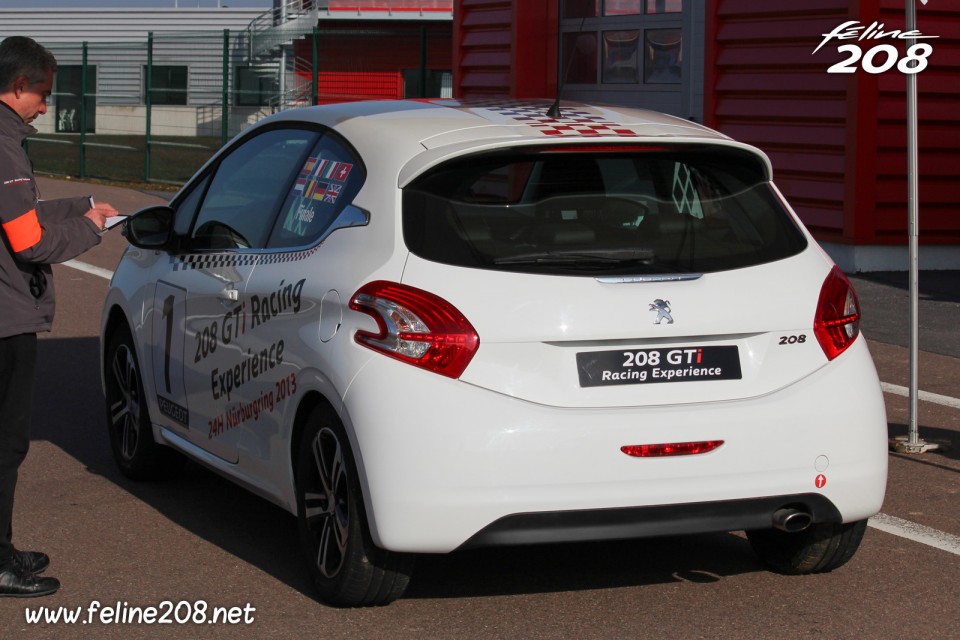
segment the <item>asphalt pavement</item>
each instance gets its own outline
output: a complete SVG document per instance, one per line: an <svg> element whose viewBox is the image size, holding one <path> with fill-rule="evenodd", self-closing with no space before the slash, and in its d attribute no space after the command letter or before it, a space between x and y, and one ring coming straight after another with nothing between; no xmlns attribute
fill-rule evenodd
<svg viewBox="0 0 960 640"><path fill-rule="evenodd" d="M908 272L872 272L849 275L861 303L863 316L862 327L865 335L870 339L907 348L910 340L909 291ZM918 278L919 290L919 348L923 351L956 357L960 357L960 271L921 271Z"/></svg>

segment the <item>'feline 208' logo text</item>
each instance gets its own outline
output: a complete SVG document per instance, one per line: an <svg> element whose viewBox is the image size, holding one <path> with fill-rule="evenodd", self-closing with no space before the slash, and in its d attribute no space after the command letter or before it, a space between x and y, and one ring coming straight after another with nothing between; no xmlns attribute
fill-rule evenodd
<svg viewBox="0 0 960 640"><path fill-rule="evenodd" d="M902 57L898 49L892 44L884 43L875 45L864 52L859 44L840 44L836 50L849 56L828 68L828 73L840 73L851 74L861 67L866 73L877 74L891 70L894 66L903 74L917 74L928 66L930 56L933 52L933 45L924 42L910 45ZM847 21L826 34L822 34L823 38L818 46L813 50L814 54L832 40L852 40L873 42L880 39L911 40L938 38L934 35L924 35L917 30L904 31L895 29L886 31L883 23L874 22L867 26L858 21Z"/></svg>

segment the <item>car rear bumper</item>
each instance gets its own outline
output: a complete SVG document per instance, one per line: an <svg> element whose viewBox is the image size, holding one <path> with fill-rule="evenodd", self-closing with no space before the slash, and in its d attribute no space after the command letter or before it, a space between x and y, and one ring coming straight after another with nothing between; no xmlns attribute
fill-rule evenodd
<svg viewBox="0 0 960 640"><path fill-rule="evenodd" d="M887 425L882 394L865 341L861 338L842 356L811 375L779 391L749 400L640 408L574 409L538 405L424 372L386 358L373 359L356 378L345 398L344 420L354 435L354 446L362 472L371 531L377 545L397 551L446 552L462 546L512 543L526 539L538 542L672 534L766 526L783 496L815 494L823 520L858 521L879 511L885 491L887 468ZM660 458L637 458L624 455L621 446L723 439L724 445L708 454ZM702 505L725 504L730 513L713 518ZM612 515L626 523L607 527L602 518ZM551 538L549 520L562 523ZM505 534L500 531L532 530L535 534ZM756 503L736 515L744 501ZM581 524L599 515L599 524Z"/></svg>
<svg viewBox="0 0 960 640"><path fill-rule="evenodd" d="M775 513L782 509L794 509L809 515L812 522L841 522L842 518L835 506L824 495L809 493L715 502L572 511L525 513L506 516L490 524L461 545L460 549L494 546L611 540L735 530L768 529L772 526Z"/></svg>

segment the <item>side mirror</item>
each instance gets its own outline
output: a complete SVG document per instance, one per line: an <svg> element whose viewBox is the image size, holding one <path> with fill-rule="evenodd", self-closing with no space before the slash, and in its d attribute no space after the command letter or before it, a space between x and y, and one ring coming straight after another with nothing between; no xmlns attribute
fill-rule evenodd
<svg viewBox="0 0 960 640"><path fill-rule="evenodd" d="M122 233L132 245L141 248L162 250L168 248L173 238L174 210L168 206L158 205L139 210L130 216L123 224Z"/></svg>

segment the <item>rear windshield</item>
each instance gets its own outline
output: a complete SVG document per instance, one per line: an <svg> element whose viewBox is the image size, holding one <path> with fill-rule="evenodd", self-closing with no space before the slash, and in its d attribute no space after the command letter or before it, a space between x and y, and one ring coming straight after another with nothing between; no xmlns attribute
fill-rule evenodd
<svg viewBox="0 0 960 640"><path fill-rule="evenodd" d="M431 261L465 267L508 271L596 276L671 273L704 273L746 267L794 256L806 247L806 240L767 183L763 164L755 156L739 150L713 147L579 151L575 147L545 151L517 150L462 158L430 170L403 190L403 228L406 245L414 254Z"/></svg>

